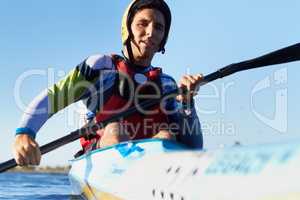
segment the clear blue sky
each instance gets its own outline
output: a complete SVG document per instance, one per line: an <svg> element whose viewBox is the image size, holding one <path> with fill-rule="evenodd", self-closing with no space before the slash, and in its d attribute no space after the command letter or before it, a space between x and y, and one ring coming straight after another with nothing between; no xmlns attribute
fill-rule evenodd
<svg viewBox="0 0 300 200"><path fill-rule="evenodd" d="M97 0L83 1L76 0L70 1L45 1L29 0L25 1L3 0L0 3L0 33L1 107L0 130L2 138L0 148L0 162L12 158L11 146L14 136L14 131L18 124L22 113L19 98L25 106L43 89L48 85L49 79L59 80L62 74L66 73L88 56L97 53L119 53L121 48L120 31L121 18L124 10L129 0L119 0L101 1ZM279 48L299 42L300 31L299 20L300 2L295 0L277 1L246 0L242 1L199 1L195 0L181 1L168 1L173 13L173 23L165 55L158 55L152 64L162 66L164 70L178 80L185 73L199 73L208 74L225 65L255 57ZM216 148L222 145L229 146L238 141L245 145L287 141L300 138L298 117L300 113L299 102L300 98L298 86L300 82L298 75L300 67L299 62L238 73L203 87L196 101L199 112L199 117L204 127L204 144L207 149ZM38 134L37 139L40 144L45 144L70 132L78 127L78 117L74 117L74 106L50 119ZM43 157L42 165L62 165L67 163L79 146L77 141ZM34 74L20 81L24 73ZM14 92L20 82L20 91Z"/></svg>

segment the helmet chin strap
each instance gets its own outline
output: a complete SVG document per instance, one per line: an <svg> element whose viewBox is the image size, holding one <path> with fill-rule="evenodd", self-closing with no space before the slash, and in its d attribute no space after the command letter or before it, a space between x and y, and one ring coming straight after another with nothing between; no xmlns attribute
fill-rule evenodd
<svg viewBox="0 0 300 200"><path fill-rule="evenodd" d="M135 62L134 56L133 53L131 44L131 40L128 38L125 43L125 45L124 45L126 49L125 48L127 55L127 57L123 50L122 49L122 53L127 62L131 63L132 64L136 65ZM165 53L165 49L164 47L160 49L160 51L163 55Z"/></svg>
<svg viewBox="0 0 300 200"><path fill-rule="evenodd" d="M140 71L140 70L148 67L152 65L147 66L141 65L140 65L136 63L132 52L132 48L130 44L126 43L128 44L123 47L124 49L122 50L122 54L127 64L135 70Z"/></svg>
<svg viewBox="0 0 300 200"><path fill-rule="evenodd" d="M126 58L132 63L134 63L135 60L134 59L133 53L131 45L131 42L129 38L126 40L126 41L125 45L128 56L128 58L124 55L125 59ZM124 54L124 52L122 53Z"/></svg>

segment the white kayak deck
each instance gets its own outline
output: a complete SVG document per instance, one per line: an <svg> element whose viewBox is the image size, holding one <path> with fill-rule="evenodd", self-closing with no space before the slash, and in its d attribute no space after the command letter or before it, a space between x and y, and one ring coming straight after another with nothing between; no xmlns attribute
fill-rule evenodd
<svg viewBox="0 0 300 200"><path fill-rule="evenodd" d="M153 139L122 143L112 147L93 151L72 161L72 167L69 175L74 191L88 199L99 199L153 200L161 199L174 200L268 200L300 200L300 195L300 142L296 142L281 144L270 144L245 147L234 147L221 149L213 151L195 151L189 150L176 143L164 140Z"/></svg>

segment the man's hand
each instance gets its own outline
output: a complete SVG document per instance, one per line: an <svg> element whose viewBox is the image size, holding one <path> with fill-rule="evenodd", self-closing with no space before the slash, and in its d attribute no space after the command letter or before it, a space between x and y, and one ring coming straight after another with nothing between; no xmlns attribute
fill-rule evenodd
<svg viewBox="0 0 300 200"><path fill-rule="evenodd" d="M160 130L157 134L152 137L152 138L167 139L172 140L176 140L176 136L171 132L167 130Z"/></svg>
<svg viewBox="0 0 300 200"><path fill-rule="evenodd" d="M112 122L108 124L107 124L103 131L103 134L101 134L101 137L97 144L97 148L102 148L120 143L121 142L130 140L129 136L125 128L121 123L117 122Z"/></svg>
<svg viewBox="0 0 300 200"><path fill-rule="evenodd" d="M186 91L182 94L178 95L176 99L181 102L186 103L190 103L193 97L194 96L196 95L199 89L199 83L203 80L203 76L202 74L199 74L195 75L184 75L180 81L179 83L179 87L182 91Z"/></svg>
<svg viewBox="0 0 300 200"><path fill-rule="evenodd" d="M17 164L21 166L30 165L39 165L40 163L41 158L41 154L39 146L36 141L26 134L20 134L16 136L15 139L13 146L13 153Z"/></svg>

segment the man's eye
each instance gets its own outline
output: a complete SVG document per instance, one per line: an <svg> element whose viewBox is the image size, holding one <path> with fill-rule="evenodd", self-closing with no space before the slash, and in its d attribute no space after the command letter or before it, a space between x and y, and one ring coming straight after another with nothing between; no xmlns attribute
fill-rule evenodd
<svg viewBox="0 0 300 200"><path fill-rule="evenodd" d="M141 22L137 24L139 27L145 27L149 24L145 22Z"/></svg>

